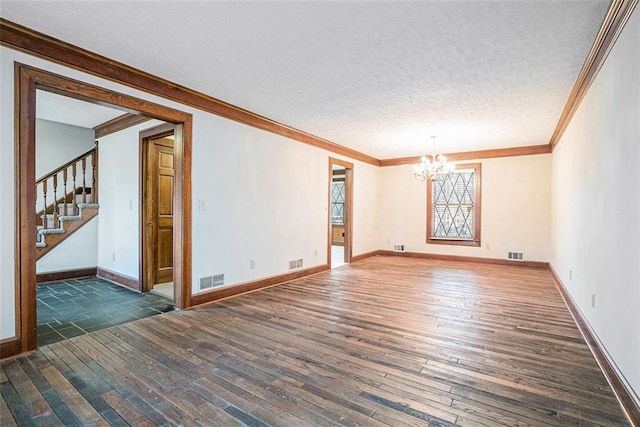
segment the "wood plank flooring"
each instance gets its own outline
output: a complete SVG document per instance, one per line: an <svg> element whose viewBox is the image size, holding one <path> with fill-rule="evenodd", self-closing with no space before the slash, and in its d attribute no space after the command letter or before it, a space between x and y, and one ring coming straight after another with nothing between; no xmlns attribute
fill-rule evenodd
<svg viewBox="0 0 640 427"><path fill-rule="evenodd" d="M624 415L545 270L393 257L377 257L314 276L227 300L202 309L167 313L51 344L30 355L1 363L0 377L0 425L154 425L345 426L558 425L627 425Z"/></svg>

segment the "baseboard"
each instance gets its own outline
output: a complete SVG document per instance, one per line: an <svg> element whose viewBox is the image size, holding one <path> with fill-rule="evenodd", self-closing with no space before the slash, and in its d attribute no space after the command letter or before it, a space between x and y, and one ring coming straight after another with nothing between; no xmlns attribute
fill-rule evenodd
<svg viewBox="0 0 640 427"><path fill-rule="evenodd" d="M222 299L250 292L264 288L280 284L300 278L326 271L330 269L329 265L326 264L279 275L273 276L257 280L215 289L207 290L191 296L189 308L192 308L221 300Z"/></svg>
<svg viewBox="0 0 640 427"><path fill-rule="evenodd" d="M85 268L62 270L37 274L36 279L36 284L41 284L59 281L74 279L84 278L89 277L93 277L97 275L97 267L89 267Z"/></svg>
<svg viewBox="0 0 640 427"><path fill-rule="evenodd" d="M11 338L7 338L0 341L0 360L4 360L22 354L22 338L13 337Z"/></svg>
<svg viewBox="0 0 640 427"><path fill-rule="evenodd" d="M550 265L549 270L556 286L579 330L591 351L609 384L614 392L632 426L640 427L640 399L633 391L624 377L617 368L615 363L611 358L606 349L597 336L585 318L554 269Z"/></svg>
<svg viewBox="0 0 640 427"><path fill-rule="evenodd" d="M361 261L367 258L373 257L379 255L379 251L377 250L357 255L351 257L351 263Z"/></svg>
<svg viewBox="0 0 640 427"><path fill-rule="evenodd" d="M135 278L116 272L100 267L98 266L96 276L103 279L113 282L116 284L129 288L136 291L140 291L139 281Z"/></svg>
<svg viewBox="0 0 640 427"><path fill-rule="evenodd" d="M532 268L541 269L549 269L549 262L529 261L512 261L504 259L488 258L451 255L429 253L411 252L400 252L385 250L380 250L377 254L385 256L396 256L416 258L452 261L483 263L487 264L511 266Z"/></svg>

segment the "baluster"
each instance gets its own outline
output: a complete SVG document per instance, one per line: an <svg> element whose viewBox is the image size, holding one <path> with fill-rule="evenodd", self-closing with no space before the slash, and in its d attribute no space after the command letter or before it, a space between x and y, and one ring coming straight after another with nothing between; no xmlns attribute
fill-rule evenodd
<svg viewBox="0 0 640 427"><path fill-rule="evenodd" d="M72 206L74 214L78 212L77 207L77 199L76 201L77 196L76 175L76 168L77 164L73 162L72 167L72 171L73 187Z"/></svg>
<svg viewBox="0 0 640 427"><path fill-rule="evenodd" d="M63 215L66 216L68 215L68 197L67 188L68 172L68 168L63 169L63 182L64 196L64 200Z"/></svg>
<svg viewBox="0 0 640 427"><path fill-rule="evenodd" d="M95 148L92 157L92 203L98 203L98 188L97 171L98 163L97 165L98 145L98 141L95 142Z"/></svg>
<svg viewBox="0 0 640 427"><path fill-rule="evenodd" d="M82 159L82 197L83 203L87 203L86 198L86 157Z"/></svg>
<svg viewBox="0 0 640 427"><path fill-rule="evenodd" d="M54 196L53 203L53 224L54 228L59 228L58 213L58 209L57 188L57 181L58 175L57 173L53 175L53 198Z"/></svg>
<svg viewBox="0 0 640 427"><path fill-rule="evenodd" d="M47 179L46 179L42 182L43 188L43 193L44 205L42 221L43 228L46 229L48 228L47 206Z"/></svg>

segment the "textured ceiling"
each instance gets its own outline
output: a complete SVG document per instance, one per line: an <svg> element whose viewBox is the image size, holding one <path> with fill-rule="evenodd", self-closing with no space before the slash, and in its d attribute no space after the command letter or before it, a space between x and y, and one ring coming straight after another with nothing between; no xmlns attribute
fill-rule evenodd
<svg viewBox="0 0 640 427"><path fill-rule="evenodd" d="M98 105L40 90L37 90L36 99L36 112L37 118L88 128L92 128L126 113L122 111Z"/></svg>
<svg viewBox="0 0 640 427"><path fill-rule="evenodd" d="M432 151L429 135L438 134L437 151L452 152L543 144L548 143L570 92L606 12L609 1L303 2L208 2L204 1L112 2L18 2L2 0L0 14L7 19L215 97L280 122L379 158L410 156Z"/></svg>

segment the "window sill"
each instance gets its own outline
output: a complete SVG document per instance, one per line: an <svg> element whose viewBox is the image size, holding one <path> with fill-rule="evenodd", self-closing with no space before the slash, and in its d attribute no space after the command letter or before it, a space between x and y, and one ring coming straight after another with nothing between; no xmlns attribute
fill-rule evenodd
<svg viewBox="0 0 640 427"><path fill-rule="evenodd" d="M467 240L445 239L432 238L427 238L426 243L431 244L454 245L460 246L481 247L481 241Z"/></svg>

